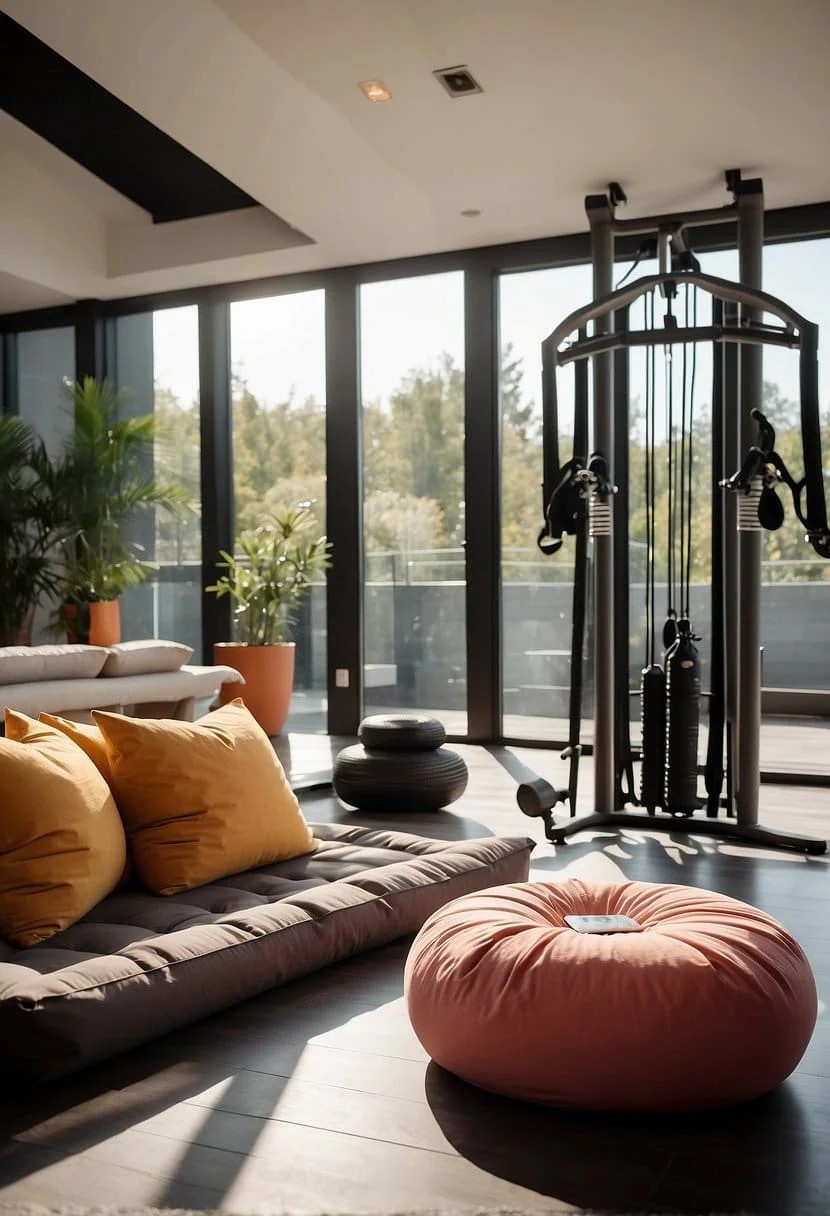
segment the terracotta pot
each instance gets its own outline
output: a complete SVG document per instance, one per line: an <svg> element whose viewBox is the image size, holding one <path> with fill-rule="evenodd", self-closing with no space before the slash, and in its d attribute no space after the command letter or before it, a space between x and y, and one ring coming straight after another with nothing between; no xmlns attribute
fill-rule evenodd
<svg viewBox="0 0 830 1216"><path fill-rule="evenodd" d="M248 709L269 736L276 736L281 732L288 714L293 685L295 656L295 643L283 643L261 646L225 642L214 644L213 655L214 663L234 667L245 679L245 685L225 683L221 687L219 696L220 704L225 704L240 696Z"/></svg>
<svg viewBox="0 0 830 1216"><path fill-rule="evenodd" d="M68 642L101 646L117 645L121 639L120 600L114 600L75 604L64 604L61 609L61 619L65 625Z"/></svg>
<svg viewBox="0 0 830 1216"><path fill-rule="evenodd" d="M90 613L89 644L99 646L109 646L118 644L121 640L120 600L94 602L89 605Z"/></svg>

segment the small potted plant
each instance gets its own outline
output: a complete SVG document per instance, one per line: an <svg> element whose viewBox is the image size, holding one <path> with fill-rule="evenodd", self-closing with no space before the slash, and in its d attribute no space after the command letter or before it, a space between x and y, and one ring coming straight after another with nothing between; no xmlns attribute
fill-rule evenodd
<svg viewBox="0 0 830 1216"><path fill-rule="evenodd" d="M157 480L153 474L152 461L155 426L155 415L123 416L127 390L116 390L109 381L89 378L70 386L73 426L64 448L61 466L64 511L69 522L63 542L62 607L59 614L71 640L109 646L120 641L120 595L126 589L151 579L156 566L142 558L143 546L128 538L127 527L140 515L156 508L179 514L186 508L185 496L180 487Z"/></svg>
<svg viewBox="0 0 830 1216"><path fill-rule="evenodd" d="M42 441L30 426L16 416L0 416L0 645L30 644L34 610L40 596L57 593L59 579L54 565L54 545L59 537L62 520L60 473L48 456Z"/></svg>
<svg viewBox="0 0 830 1216"><path fill-rule="evenodd" d="M270 520L239 535L236 555L223 551L218 567L227 571L205 590L220 596L229 595L234 603L235 641L215 644L213 661L234 667L246 680L242 692L236 684L224 687L219 699L224 701L241 695L248 708L269 736L280 734L287 716L293 687L295 644L289 640L297 609L309 592L313 580L330 565L328 540L318 534L309 503L276 512Z"/></svg>

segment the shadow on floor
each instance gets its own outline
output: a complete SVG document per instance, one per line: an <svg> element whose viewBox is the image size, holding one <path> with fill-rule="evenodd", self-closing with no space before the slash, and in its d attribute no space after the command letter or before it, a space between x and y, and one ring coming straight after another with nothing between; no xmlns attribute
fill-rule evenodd
<svg viewBox="0 0 830 1216"><path fill-rule="evenodd" d="M426 1071L426 1099L447 1139L464 1158L500 1178L579 1207L610 1212L747 1213L782 1216L818 1211L800 1100L789 1083L762 1099L737 1107L699 1114L646 1116L589 1114L555 1109L507 1099L474 1088L431 1063Z"/></svg>
<svg viewBox="0 0 830 1216"><path fill-rule="evenodd" d="M403 961L410 939L403 939L294 981L78 1074L39 1085L24 1086L0 1099L0 1104L0 1174L0 1189L23 1181L50 1164L80 1154L160 1117L156 1136L176 1138L176 1152L168 1165L154 1159L145 1164L141 1156L166 1142L153 1136L125 1141L118 1164L151 1174L156 1180L153 1202L157 1207L217 1208L236 1180L291 1077L309 1039L340 1027L357 1014L380 1007L401 993ZM214 1086L216 1093L185 1111L192 1130L169 1133L163 1122L170 1112Z"/></svg>

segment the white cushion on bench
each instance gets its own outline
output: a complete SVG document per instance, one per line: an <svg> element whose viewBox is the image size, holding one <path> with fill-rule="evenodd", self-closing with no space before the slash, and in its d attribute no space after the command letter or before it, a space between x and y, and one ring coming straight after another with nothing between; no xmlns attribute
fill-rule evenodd
<svg viewBox="0 0 830 1216"><path fill-rule="evenodd" d="M104 647L75 644L55 644L53 645L0 647L0 685L20 684L35 681L53 681L95 677L102 671L110 651Z"/></svg>
<svg viewBox="0 0 830 1216"><path fill-rule="evenodd" d="M156 673L178 670L193 656L193 649L186 645L172 641L152 639L144 639L121 643L108 647L108 654L100 674L106 678Z"/></svg>

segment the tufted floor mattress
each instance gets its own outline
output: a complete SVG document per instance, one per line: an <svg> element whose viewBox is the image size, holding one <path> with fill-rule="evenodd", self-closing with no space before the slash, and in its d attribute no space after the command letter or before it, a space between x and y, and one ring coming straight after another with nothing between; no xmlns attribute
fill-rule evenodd
<svg viewBox="0 0 830 1216"><path fill-rule="evenodd" d="M446 843L397 832L327 824L311 824L319 846L312 854L232 876L177 896L163 897L135 887L115 892L69 929L34 948L18 949L0 941L0 1072L38 1081L64 1074L139 1044L285 982L360 951L417 931L429 915L444 903L474 890L527 879L532 842L524 838L489 838Z"/></svg>

